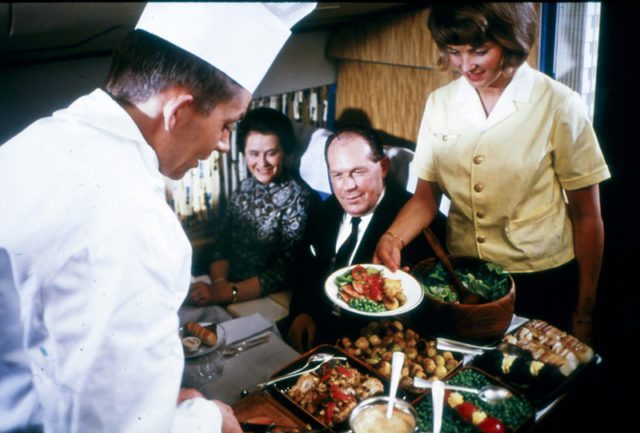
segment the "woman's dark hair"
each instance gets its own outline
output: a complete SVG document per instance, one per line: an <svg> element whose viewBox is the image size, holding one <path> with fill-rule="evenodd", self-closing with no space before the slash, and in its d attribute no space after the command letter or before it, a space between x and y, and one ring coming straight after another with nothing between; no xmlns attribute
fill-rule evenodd
<svg viewBox="0 0 640 433"><path fill-rule="evenodd" d="M274 109L266 107L260 107L248 111L237 127L237 142L240 152L244 152L247 135L251 132L257 132L265 135L270 134L275 135L278 139L281 148L286 155L292 154L296 147L296 141L291 121L286 115Z"/></svg>
<svg viewBox="0 0 640 433"><path fill-rule="evenodd" d="M520 66L527 58L536 38L536 14L532 4L519 2L509 3L461 3L453 2L432 5L428 21L428 26L439 50L439 58L438 65L444 69L448 68L449 62L448 45L470 45L474 47L480 46L487 42L492 42L499 45L504 49L502 69Z"/></svg>
<svg viewBox="0 0 640 433"><path fill-rule="evenodd" d="M231 100L236 96L241 86L221 71L203 60L161 38L142 30L134 30L126 35L120 45L114 52L109 72L104 85L105 91L118 101L131 104L144 101L165 89L174 86L184 86L194 95L194 109L205 116L219 103Z"/></svg>
<svg viewBox="0 0 640 433"><path fill-rule="evenodd" d="M331 144L334 140L343 136L355 135L364 139L371 149L374 159L376 162L385 157L384 148L378 136L373 129L357 126L346 126L339 129L327 138L324 151L325 157L325 161L327 161L328 150Z"/></svg>

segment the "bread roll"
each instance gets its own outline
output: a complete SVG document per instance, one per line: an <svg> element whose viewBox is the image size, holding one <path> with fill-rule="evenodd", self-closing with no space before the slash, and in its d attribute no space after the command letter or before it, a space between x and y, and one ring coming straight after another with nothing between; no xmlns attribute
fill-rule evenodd
<svg viewBox="0 0 640 433"><path fill-rule="evenodd" d="M217 335L212 331L202 326L196 322L189 322L184 325L187 333L200 339L202 343L208 346L214 346L217 341Z"/></svg>

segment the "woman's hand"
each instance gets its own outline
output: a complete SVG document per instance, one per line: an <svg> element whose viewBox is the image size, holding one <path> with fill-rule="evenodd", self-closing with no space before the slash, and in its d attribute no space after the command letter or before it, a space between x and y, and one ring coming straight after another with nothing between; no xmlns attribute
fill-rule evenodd
<svg viewBox="0 0 640 433"><path fill-rule="evenodd" d="M214 304L218 303L216 294L216 286L203 282L196 282L191 285L189 294L189 298L192 304L199 306Z"/></svg>
<svg viewBox="0 0 640 433"><path fill-rule="evenodd" d="M312 317L306 313L302 313L295 317L288 332L288 337L294 349L300 352L305 352L310 349L315 339L316 331L316 326Z"/></svg>
<svg viewBox="0 0 640 433"><path fill-rule="evenodd" d="M579 314L575 311L572 316L572 322L570 331L572 335L583 342L587 344L591 343L593 328L592 318L591 314L584 314L586 313Z"/></svg>
<svg viewBox="0 0 640 433"><path fill-rule="evenodd" d="M397 271L401 262L401 254L402 242L399 240L385 233L380 239L377 245L373 258L373 264L382 264L388 267L393 272Z"/></svg>

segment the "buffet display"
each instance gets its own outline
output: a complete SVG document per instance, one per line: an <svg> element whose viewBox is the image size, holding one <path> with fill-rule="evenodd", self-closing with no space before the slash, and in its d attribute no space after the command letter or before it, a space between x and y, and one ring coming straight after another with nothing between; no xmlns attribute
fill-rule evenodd
<svg viewBox="0 0 640 433"><path fill-rule="evenodd" d="M405 354L398 398L411 409L398 418L398 431L411 430L411 424L402 420L412 415L420 431L431 431L432 425L431 382L445 382L445 390L442 433L512 433L526 431L534 421L535 412L562 395L567 388L586 369L600 360L589 346L566 332L539 320L529 320L507 333L507 326L513 317L514 284L511 277L498 268L483 264L476 270L469 261L459 268L466 274L465 283L480 293L485 300L477 304L462 304L446 294L435 302L449 305L448 319L460 322L455 329L460 347L472 337L491 337L491 344L477 347L475 352L438 349L437 338L420 332L398 319L406 306L421 302L422 297L411 292L413 283L418 286L426 302L434 301L434 291L444 293L444 289L431 287L439 277L443 286L445 280L433 262L410 274L397 279L374 265L358 265L336 271L326 280L326 295L335 303L362 316L370 316L371 321L360 329L347 329L334 345L318 346L275 373L265 388L279 401L296 412L308 425L332 432L345 431L355 423L361 431L375 431L380 422L371 422L375 417L384 418L379 402L388 393L393 353L399 351ZM501 390L501 396L492 400L487 397L489 390ZM376 401L377 407L364 409L368 401ZM199 331L194 327L188 334L197 335Z"/></svg>

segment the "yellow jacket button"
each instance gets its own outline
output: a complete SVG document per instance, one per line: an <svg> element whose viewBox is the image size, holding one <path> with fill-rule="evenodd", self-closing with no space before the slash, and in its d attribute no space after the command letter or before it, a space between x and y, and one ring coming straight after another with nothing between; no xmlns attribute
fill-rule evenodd
<svg viewBox="0 0 640 433"><path fill-rule="evenodd" d="M483 191L484 187L485 186L481 183L477 183L479 184L474 185L474 189L476 192L480 192Z"/></svg>
<svg viewBox="0 0 640 433"><path fill-rule="evenodd" d="M477 218L481 219L485 217L486 215L484 211L477 211L476 214Z"/></svg>
<svg viewBox="0 0 640 433"><path fill-rule="evenodd" d="M473 162L477 165L481 164L484 161L485 157L481 155L478 155L473 158Z"/></svg>
<svg viewBox="0 0 640 433"><path fill-rule="evenodd" d="M484 243L486 241L486 237L481 235L477 237L477 239L478 243Z"/></svg>

